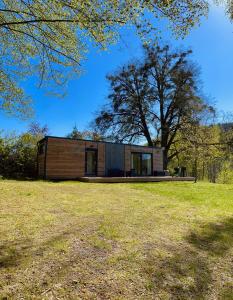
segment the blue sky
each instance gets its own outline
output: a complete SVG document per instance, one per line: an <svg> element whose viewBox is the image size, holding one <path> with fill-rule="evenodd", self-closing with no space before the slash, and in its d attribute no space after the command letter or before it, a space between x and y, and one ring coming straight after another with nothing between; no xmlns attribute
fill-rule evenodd
<svg viewBox="0 0 233 300"><path fill-rule="evenodd" d="M46 96L42 91L35 88L33 81L29 79L25 84L27 93L33 96L34 102L35 114L34 118L28 121L18 120L0 113L1 124L0 129L9 130L13 130L19 132L25 131L31 121L36 121L43 125L47 123L51 135L63 136L70 132L75 123L80 130L85 129L93 118L94 114L103 103L105 103L108 93L108 83L105 78L106 74L113 72L120 66L132 59L140 57L142 54L139 39L131 32L124 30L120 40L117 45L111 46L107 52L101 52L91 47L87 61L83 62L83 67L84 73L80 78L70 81L67 90L67 95L62 99ZM212 5L208 19L203 19L200 27L192 29L189 35L183 40L175 40L167 30L162 33L163 43L167 42L175 47L191 48L193 51L192 60L200 66L201 72L201 79L203 86L203 92L216 103L218 110L233 113L233 24L229 22L222 8L213 6Z"/></svg>

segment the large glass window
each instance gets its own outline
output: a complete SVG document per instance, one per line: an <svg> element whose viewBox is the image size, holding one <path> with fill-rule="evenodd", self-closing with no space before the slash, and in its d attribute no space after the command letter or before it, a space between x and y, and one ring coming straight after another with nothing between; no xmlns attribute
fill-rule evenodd
<svg viewBox="0 0 233 300"><path fill-rule="evenodd" d="M152 154L144 153L132 153L131 156L131 171L133 176L151 176L152 174Z"/></svg>

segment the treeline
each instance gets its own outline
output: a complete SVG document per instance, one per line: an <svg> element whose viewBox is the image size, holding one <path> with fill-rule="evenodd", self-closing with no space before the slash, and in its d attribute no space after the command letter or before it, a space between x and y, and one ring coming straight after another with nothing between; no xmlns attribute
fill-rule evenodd
<svg viewBox="0 0 233 300"><path fill-rule="evenodd" d="M29 128L26 132L21 134L11 133L6 134L3 132L1 132L0 139L0 174L1 178L37 178L37 143L44 135L48 134L48 130L47 126L42 127L36 123L32 123Z"/></svg>
<svg viewBox="0 0 233 300"><path fill-rule="evenodd" d="M187 170L188 175L197 177L198 180L207 180L211 182L226 183L233 183L233 123L228 123L224 124L212 125L207 126L199 125L184 129L178 134L176 142L173 145L170 152L173 157L169 164L169 168L170 172L173 172L174 168L178 166L185 166Z"/></svg>

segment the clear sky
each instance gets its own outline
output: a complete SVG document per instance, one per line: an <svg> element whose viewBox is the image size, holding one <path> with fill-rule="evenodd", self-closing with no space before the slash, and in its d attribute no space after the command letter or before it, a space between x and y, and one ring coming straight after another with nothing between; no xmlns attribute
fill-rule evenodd
<svg viewBox="0 0 233 300"><path fill-rule="evenodd" d="M28 121L18 120L0 113L1 124L0 129L9 130L14 130L20 133L28 128L28 124L32 121L37 121L42 125L47 124L51 135L63 136L70 132L75 123L80 130L85 129L93 118L94 114L104 102L105 104L108 93L108 83L105 78L106 74L113 72L120 66L132 59L140 57L142 53L141 47L138 38L131 32L124 30L121 38L118 44L110 47L109 51L105 52L100 52L94 48L90 49L87 61L83 62L84 73L80 78L70 81L67 92L67 96L63 99L59 99L47 96L40 90L36 89L32 80L28 79L25 84L27 93L33 96L35 112L35 117ZM212 6L210 12L208 19L203 20L200 27L192 29L188 37L183 40L175 40L168 31L164 31L162 35L163 39L163 44L167 42L176 48L181 46L185 48L191 48L193 51L192 59L201 67L201 78L204 94L216 102L216 105L219 110L233 113L233 24L229 22L222 8Z"/></svg>

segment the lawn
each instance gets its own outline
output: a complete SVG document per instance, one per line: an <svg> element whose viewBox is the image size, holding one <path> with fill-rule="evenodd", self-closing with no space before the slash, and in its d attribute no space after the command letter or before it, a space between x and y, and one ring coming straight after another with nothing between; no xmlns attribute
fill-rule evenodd
<svg viewBox="0 0 233 300"><path fill-rule="evenodd" d="M31 182L1 180L0 185L0 232L1 236L0 247L0 299L212 299L233 299L233 185L221 185L205 183L159 183L137 184L96 184L73 182L52 183L39 181Z"/></svg>

